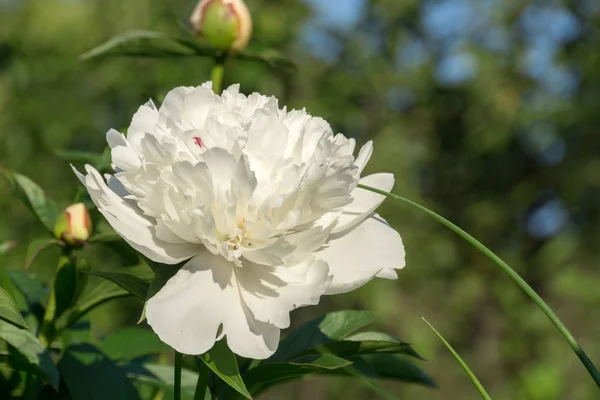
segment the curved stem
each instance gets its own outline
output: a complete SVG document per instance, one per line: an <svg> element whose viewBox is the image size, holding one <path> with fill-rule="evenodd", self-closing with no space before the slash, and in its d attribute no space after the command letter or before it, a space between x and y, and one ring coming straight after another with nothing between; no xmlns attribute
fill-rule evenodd
<svg viewBox="0 0 600 400"><path fill-rule="evenodd" d="M213 90L218 96L222 93L225 67L225 62L227 58L227 53L221 55L215 56L215 63L211 71L211 78Z"/></svg>
<svg viewBox="0 0 600 400"><path fill-rule="evenodd" d="M174 373L174 400L181 400L181 375L182 363L183 355L177 351L175 352Z"/></svg>
<svg viewBox="0 0 600 400"><path fill-rule="evenodd" d="M423 320L430 328L435 334L451 353L459 364L467 374L470 379L484 400L492 400L490 396L485 389L478 379L470 369L466 363L459 355L454 349L436 329L424 318L422 318Z"/></svg>
<svg viewBox="0 0 600 400"><path fill-rule="evenodd" d="M479 241L462 229L446 219L425 207L403 197L371 187L359 184L358 187L401 201L423 212L451 230L460 236L485 255L503 270L523 291L528 296L533 300L549 319L582 362L596 384L600 388L600 373L583 349L564 324L554 312L526 281L506 263Z"/></svg>

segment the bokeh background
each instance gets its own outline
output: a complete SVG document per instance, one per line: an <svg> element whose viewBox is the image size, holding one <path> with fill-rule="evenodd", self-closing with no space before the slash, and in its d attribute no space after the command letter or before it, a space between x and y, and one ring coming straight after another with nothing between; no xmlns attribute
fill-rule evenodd
<svg viewBox="0 0 600 400"><path fill-rule="evenodd" d="M600 2L593 0L568 1L494 0L247 0L256 24L252 44L276 48L297 63L297 70L286 74L255 63L240 61L229 63L225 83L241 82L242 91L276 95L284 106L302 108L329 121L335 130L362 141L375 140L375 152L367 172L391 171L396 175L395 192L428 205L477 237L513 266L554 308L594 360L600 362L600 96ZM62 148L102 152L107 129L126 127L137 107L151 97L158 101L174 86L199 84L208 80L211 61L199 58L80 61L77 56L124 30L147 29L178 34L185 31L193 0L0 0L0 165L30 176L65 206L75 196L76 180L66 162L54 153ZM403 236L407 250L407 265L397 281L375 281L351 294L325 298L320 306L294 312L295 324L327 311L344 308L376 310L378 328L412 343L428 361L420 364L439 383L439 390L387 382L384 387L404 399L475 399L479 397L458 365L421 320L422 315L435 325L465 358L492 396L503 399L595 399L598 391L576 357L542 313L491 262L446 229L412 209L387 201L381 212ZM22 268L28 243L43 233L35 218L12 196L6 181L0 182L0 241L16 240L19 246L2 261L9 268ZM263 399L377 399L372 391L349 378L310 378L271 389ZM137 300L117 300L93 312L93 333L99 337L137 320L141 306ZM102 269L128 263L108 249L89 252L91 267ZM33 267L34 273L49 277L53 267L40 258Z"/></svg>

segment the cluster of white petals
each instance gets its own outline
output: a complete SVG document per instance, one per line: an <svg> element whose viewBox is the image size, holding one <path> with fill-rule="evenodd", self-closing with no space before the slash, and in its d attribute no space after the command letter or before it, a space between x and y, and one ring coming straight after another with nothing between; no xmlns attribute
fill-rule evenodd
<svg viewBox="0 0 600 400"><path fill-rule="evenodd" d="M279 109L277 99L254 93L248 96L240 94L238 85L229 87L220 97L212 92L210 82L198 87L180 87L169 92L158 110L152 102L142 105L134 116L126 136L114 130L107 133L115 174L102 177L92 166L86 166L86 175L77 173L97 207L111 225L131 246L151 260L166 264L186 263L146 305L146 320L163 341L182 353L199 354L206 352L224 335L231 350L243 357L265 359L277 349L281 330L290 325L289 311L302 306L318 304L321 295L351 291L375 277L396 279L396 269L404 267L404 250L400 236L374 212L385 197L357 187L358 182L389 192L394 183L392 174L377 174L359 178L372 152L372 144L367 142L354 157L355 141L340 134L334 135L328 123L301 110Z"/></svg>

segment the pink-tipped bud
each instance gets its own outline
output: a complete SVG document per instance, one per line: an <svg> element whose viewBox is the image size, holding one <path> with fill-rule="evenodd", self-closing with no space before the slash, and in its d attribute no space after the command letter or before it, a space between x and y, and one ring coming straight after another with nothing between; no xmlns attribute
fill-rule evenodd
<svg viewBox="0 0 600 400"><path fill-rule="evenodd" d="M243 0L202 0L197 5L191 15L190 21L196 34L202 37L208 41L210 45L220 50L241 50L245 49L250 39L252 31L252 21L250 13L246 5Z"/></svg>
<svg viewBox="0 0 600 400"><path fill-rule="evenodd" d="M92 226L90 216L83 202L69 206L57 219L54 228L54 234L56 238L61 240L67 244L73 246L81 245L87 241L92 232Z"/></svg>

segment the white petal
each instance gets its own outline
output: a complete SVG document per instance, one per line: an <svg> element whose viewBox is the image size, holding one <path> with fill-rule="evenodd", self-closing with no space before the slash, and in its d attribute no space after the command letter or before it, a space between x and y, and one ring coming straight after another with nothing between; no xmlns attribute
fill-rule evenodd
<svg viewBox="0 0 600 400"><path fill-rule="evenodd" d="M360 150L355 160L354 165L358 167L358 175L360 175L368 162L372 154L373 150L373 146L372 141L368 141Z"/></svg>
<svg viewBox="0 0 600 400"><path fill-rule="evenodd" d="M374 212L381 203L385 200L386 196L356 187L351 195L353 201L344 208L338 220L338 224L332 232L331 237L338 238L346 234L359 224ZM367 176L359 180L360 184L373 187L385 191L390 191L394 184L394 179L393 174L387 173L380 173Z"/></svg>
<svg viewBox="0 0 600 400"><path fill-rule="evenodd" d="M158 121L158 111L151 99L149 102L141 106L134 115L131 123L127 131L127 139L135 149L140 150L140 143L145 134L153 132L154 127Z"/></svg>
<svg viewBox="0 0 600 400"><path fill-rule="evenodd" d="M148 301L146 308L146 316L149 324L163 341L178 351L187 354L202 354L209 350L215 343L220 326L228 344L233 352L244 357L255 359L263 359L273 354L279 343L279 329L270 324L259 322L248 312L240 294L235 272L236 267L220 256L215 256L205 251L198 254L178 271L155 296Z"/></svg>
<svg viewBox="0 0 600 400"><path fill-rule="evenodd" d="M236 269L241 293L247 306L257 320L269 323L283 329L289 327L290 323L289 312L299 307L318 304L320 297L324 293L332 278L328 274L328 265L324 262L310 257L302 263L289 267L273 267L246 262L242 268Z"/></svg>
<svg viewBox="0 0 600 400"><path fill-rule="evenodd" d="M330 273L334 276L326 294L334 294L348 292L361 286L376 276L391 279L396 278L389 270L400 269L405 266L405 253L401 236L382 219L376 213L346 235L340 238L330 241L326 247L319 251L314 253L315 257L328 262Z"/></svg>
<svg viewBox="0 0 600 400"><path fill-rule="evenodd" d="M88 174L84 177L76 171L76 173L82 180L95 204L116 232L134 248L152 260L160 263L175 264L191 257L200 249L201 245L194 243L177 244L164 242L155 236L154 222L143 216L139 210L120 197L108 187L100 175L93 167L86 165L86 170Z"/></svg>

